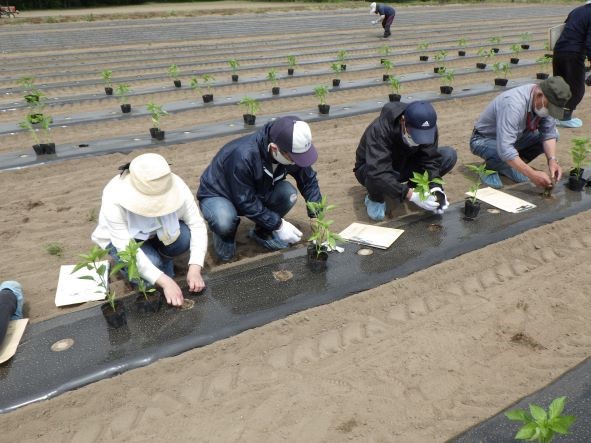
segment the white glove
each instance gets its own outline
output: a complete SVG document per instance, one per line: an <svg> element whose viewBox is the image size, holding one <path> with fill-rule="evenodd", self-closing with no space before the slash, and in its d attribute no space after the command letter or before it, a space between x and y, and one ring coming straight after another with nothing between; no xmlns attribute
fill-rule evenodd
<svg viewBox="0 0 591 443"><path fill-rule="evenodd" d="M445 193L442 188L438 187L435 187L431 189L431 194L435 196L438 201L444 200L443 201L443 203L440 203L440 207L434 212L437 214L443 214L445 210L449 207L449 202ZM438 199L437 197L439 193L440 194Z"/></svg>
<svg viewBox="0 0 591 443"><path fill-rule="evenodd" d="M410 201L420 207L428 211L436 212L439 207L436 197L433 195L429 195L426 200L421 200L419 192L413 192Z"/></svg>
<svg viewBox="0 0 591 443"><path fill-rule="evenodd" d="M371 24L376 25L378 22L378 20L375 20L371 21Z"/></svg>
<svg viewBox="0 0 591 443"><path fill-rule="evenodd" d="M302 232L298 230L295 226L287 221L282 219L282 223L278 230L273 231L273 237L285 243L291 244L296 243L300 241L302 236Z"/></svg>

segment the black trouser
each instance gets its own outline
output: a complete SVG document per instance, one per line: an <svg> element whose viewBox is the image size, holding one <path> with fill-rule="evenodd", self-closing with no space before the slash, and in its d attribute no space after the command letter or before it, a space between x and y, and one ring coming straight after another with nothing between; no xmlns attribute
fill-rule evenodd
<svg viewBox="0 0 591 443"><path fill-rule="evenodd" d="M407 182L412 176L415 171L419 172L424 170L417 157L412 157L401 167L393 164L393 173L397 180L401 183ZM439 172L440 176L442 177L453 169L457 161L457 154L454 148L448 147L438 147L438 150L441 155L441 164ZM367 188L368 194L370 199L375 202L384 202L384 193L380 191L373 189L366 184L366 164L362 164L354 170L355 176L360 184ZM401 200L404 200L404 195Z"/></svg>
<svg viewBox="0 0 591 443"><path fill-rule="evenodd" d="M17 304L17 300L15 294L11 290L7 289L2 289L0 292L0 345L4 339L8 325L10 319L16 310Z"/></svg>
<svg viewBox="0 0 591 443"><path fill-rule="evenodd" d="M572 112L581 101L585 93L585 66L584 64L585 56L577 53L558 53L554 52L553 57L553 75L562 77L569 86L572 94L571 98L564 107Z"/></svg>

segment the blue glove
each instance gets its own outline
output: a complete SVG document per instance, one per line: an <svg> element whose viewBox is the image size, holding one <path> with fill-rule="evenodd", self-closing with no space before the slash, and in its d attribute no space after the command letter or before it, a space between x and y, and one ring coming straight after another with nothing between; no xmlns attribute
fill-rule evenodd
<svg viewBox="0 0 591 443"><path fill-rule="evenodd" d="M367 209L367 213L370 219L376 221L380 221L384 220L385 216L385 211L386 207L385 202L374 202L366 194L364 203Z"/></svg>

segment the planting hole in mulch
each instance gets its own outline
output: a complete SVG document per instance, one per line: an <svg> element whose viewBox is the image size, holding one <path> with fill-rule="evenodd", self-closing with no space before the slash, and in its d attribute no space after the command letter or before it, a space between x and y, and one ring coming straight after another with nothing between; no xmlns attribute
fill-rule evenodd
<svg viewBox="0 0 591 443"><path fill-rule="evenodd" d="M80 148L84 148L89 147L89 145L84 143L80 144L77 146Z"/></svg>
<svg viewBox="0 0 591 443"><path fill-rule="evenodd" d="M373 254L373 250L366 248L362 248L357 251L357 254L363 256L368 256Z"/></svg>
<svg viewBox="0 0 591 443"><path fill-rule="evenodd" d="M74 342L74 340L70 338L66 338L68 339L63 339L56 342L52 344L51 349L54 352L60 352L65 351L69 349L73 346Z"/></svg>
<svg viewBox="0 0 591 443"><path fill-rule="evenodd" d="M277 271L273 271L273 276L277 281L284 282L289 280L293 278L293 274L291 271L285 270L281 270Z"/></svg>
<svg viewBox="0 0 591 443"><path fill-rule="evenodd" d="M438 232L442 230L442 226L439 224L432 223L434 224L429 224L427 228L429 232Z"/></svg>
<svg viewBox="0 0 591 443"><path fill-rule="evenodd" d="M493 208L489 208L488 210L487 208L487 212L493 214L500 214L501 211L499 209Z"/></svg>
<svg viewBox="0 0 591 443"><path fill-rule="evenodd" d="M185 298L182 305L179 307L178 308L179 310L184 311L192 309L194 306L195 302L192 300Z"/></svg>
<svg viewBox="0 0 591 443"><path fill-rule="evenodd" d="M546 348L542 345L537 342L532 338L526 334L521 332L516 334L511 337L511 342L524 345L534 350L545 350Z"/></svg>

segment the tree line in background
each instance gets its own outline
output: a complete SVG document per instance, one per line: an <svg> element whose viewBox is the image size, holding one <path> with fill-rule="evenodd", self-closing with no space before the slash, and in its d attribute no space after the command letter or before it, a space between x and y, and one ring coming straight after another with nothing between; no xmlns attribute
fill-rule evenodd
<svg viewBox="0 0 591 443"><path fill-rule="evenodd" d="M4 5L5 4L16 6L17 9L23 11L37 9L58 9L77 8L101 6L118 6L148 3L148 1L142 0L0 0L0 4ZM190 2L193 0L158 0L159 3L184 2Z"/></svg>

